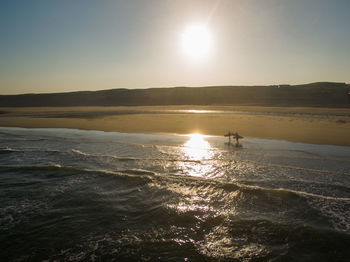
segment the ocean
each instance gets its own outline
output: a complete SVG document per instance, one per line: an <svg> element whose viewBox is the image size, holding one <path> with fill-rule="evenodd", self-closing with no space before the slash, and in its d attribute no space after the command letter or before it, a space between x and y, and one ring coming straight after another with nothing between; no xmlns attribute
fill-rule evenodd
<svg viewBox="0 0 350 262"><path fill-rule="evenodd" d="M350 261L350 147L299 143L266 139L246 138L242 140L242 148L226 145L226 138L200 135L138 134L67 129L29 129L0 127L0 261Z"/></svg>

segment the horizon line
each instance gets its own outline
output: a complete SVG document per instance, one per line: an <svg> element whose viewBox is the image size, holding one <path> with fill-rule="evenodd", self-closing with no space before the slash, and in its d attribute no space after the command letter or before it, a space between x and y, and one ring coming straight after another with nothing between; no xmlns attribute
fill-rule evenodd
<svg viewBox="0 0 350 262"><path fill-rule="evenodd" d="M54 94L66 94L70 93L91 92L98 92L116 90L148 90L153 89L188 88L196 88L219 87L261 87L284 86L296 86L316 84L342 84L350 86L347 82L320 81L303 83L293 84L286 83L274 84L269 84L263 85L259 84L245 85L215 85L193 86L173 86L139 87L135 88L121 87L109 88L105 89L87 90L77 90L58 92L60 91L46 92L40 93L35 92L23 93L0 93L0 96L6 96L27 95L31 95Z"/></svg>

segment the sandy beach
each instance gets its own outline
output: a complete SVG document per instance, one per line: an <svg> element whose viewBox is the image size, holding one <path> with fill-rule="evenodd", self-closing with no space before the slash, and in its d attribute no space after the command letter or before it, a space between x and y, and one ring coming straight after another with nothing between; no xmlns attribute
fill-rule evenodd
<svg viewBox="0 0 350 262"><path fill-rule="evenodd" d="M7 127L48 128L67 128L124 132L133 133L170 133L185 134L197 132L202 134L220 136L229 130L238 132L246 137L276 139L308 143L342 145L350 146L350 108L307 108L285 107L229 106L153 106L151 107L67 107L45 108L41 107L31 108L1 108L0 113L0 126Z"/></svg>

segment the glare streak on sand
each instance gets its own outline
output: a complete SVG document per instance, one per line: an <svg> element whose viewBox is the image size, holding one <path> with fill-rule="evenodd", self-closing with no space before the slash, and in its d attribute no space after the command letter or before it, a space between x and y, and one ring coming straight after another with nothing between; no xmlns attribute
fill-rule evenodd
<svg viewBox="0 0 350 262"><path fill-rule="evenodd" d="M194 113L199 114L210 113L214 113L218 111L212 110L179 110L181 113L181 111L187 113ZM222 110L221 112L223 112Z"/></svg>

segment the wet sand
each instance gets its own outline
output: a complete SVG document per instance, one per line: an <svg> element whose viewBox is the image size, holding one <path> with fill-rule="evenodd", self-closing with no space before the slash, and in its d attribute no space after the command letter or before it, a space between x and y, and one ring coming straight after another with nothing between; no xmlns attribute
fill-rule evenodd
<svg viewBox="0 0 350 262"><path fill-rule="evenodd" d="M309 143L343 145L350 146L350 108L295 108L289 107L219 106L153 106L151 107L73 107L51 108L0 108L0 126L7 127L48 128L70 128L92 130L115 131L133 133L169 133L186 134L196 132L204 134L221 136L228 131L236 131L246 137L267 138Z"/></svg>

